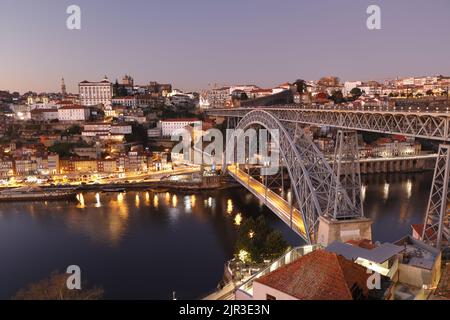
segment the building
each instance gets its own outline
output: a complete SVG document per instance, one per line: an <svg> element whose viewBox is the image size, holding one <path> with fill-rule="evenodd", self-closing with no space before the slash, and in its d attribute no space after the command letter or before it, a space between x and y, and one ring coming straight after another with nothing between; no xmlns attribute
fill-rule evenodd
<svg viewBox="0 0 450 320"><path fill-rule="evenodd" d="M59 119L59 113L57 109L35 109L30 112L31 120L45 122Z"/></svg>
<svg viewBox="0 0 450 320"><path fill-rule="evenodd" d="M362 83L361 81L349 81L351 82L346 82L344 83L343 94L345 96L349 96L352 90L355 88L356 88L363 84Z"/></svg>
<svg viewBox="0 0 450 320"><path fill-rule="evenodd" d="M83 81L79 83L79 94L80 104L84 106L93 106L103 104L101 105L107 106L111 105L111 103L113 92L113 85L105 75L105 78L99 82L95 82Z"/></svg>
<svg viewBox="0 0 450 320"><path fill-rule="evenodd" d="M9 159L0 159L0 178L2 178L2 179L10 177L14 175L14 164L13 160Z"/></svg>
<svg viewBox="0 0 450 320"><path fill-rule="evenodd" d="M61 121L85 121L89 120L90 115L90 111L88 107L77 105L67 105L60 107L58 110L58 120Z"/></svg>
<svg viewBox="0 0 450 320"><path fill-rule="evenodd" d="M225 107L231 101L230 87L221 87L219 88L214 88L206 92L203 104L209 105L207 106L211 108L216 108Z"/></svg>
<svg viewBox="0 0 450 320"><path fill-rule="evenodd" d="M160 121L159 125L161 128L162 136L168 138L166 137L170 137L175 134L180 132L188 126L197 126L201 127L203 122L199 120L194 118L189 118L191 119L172 119L164 120Z"/></svg>
<svg viewBox="0 0 450 320"><path fill-rule="evenodd" d="M113 106L117 106L118 105L132 108L136 108L138 103L137 100L137 98L133 96L127 96L125 97L116 97L111 100L111 102Z"/></svg>
<svg viewBox="0 0 450 320"><path fill-rule="evenodd" d="M272 272L253 281L253 293L252 300L354 300L367 299L369 295L367 280L369 276L365 268L339 255L319 249L299 258L293 262L283 266Z"/></svg>

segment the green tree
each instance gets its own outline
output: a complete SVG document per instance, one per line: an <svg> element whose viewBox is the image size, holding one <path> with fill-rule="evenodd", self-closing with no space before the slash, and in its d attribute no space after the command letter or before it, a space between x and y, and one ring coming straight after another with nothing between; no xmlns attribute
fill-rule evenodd
<svg viewBox="0 0 450 320"><path fill-rule="evenodd" d="M296 87L297 91L299 94L303 94L306 93L307 89L307 85L305 80L301 79L297 79L294 83L294 84Z"/></svg>
<svg viewBox="0 0 450 320"><path fill-rule="evenodd" d="M281 256L286 250L288 246L287 242L285 240L282 235L279 231L273 231L267 235L265 244L266 256L269 259L275 259Z"/></svg>
<svg viewBox="0 0 450 320"><path fill-rule="evenodd" d="M345 102L345 100L343 96L342 91L338 90L335 90L330 97L330 98L333 102L337 104Z"/></svg>
<svg viewBox="0 0 450 320"><path fill-rule="evenodd" d="M361 89L357 87L353 88L350 92L351 96L356 99L360 97L363 93Z"/></svg>
<svg viewBox="0 0 450 320"><path fill-rule="evenodd" d="M240 227L236 244L236 255L237 257L242 250L249 254L249 260L256 263L260 263L266 259L276 259L284 253L288 246L280 233L271 229L264 216L261 215L255 220L251 217L245 220Z"/></svg>

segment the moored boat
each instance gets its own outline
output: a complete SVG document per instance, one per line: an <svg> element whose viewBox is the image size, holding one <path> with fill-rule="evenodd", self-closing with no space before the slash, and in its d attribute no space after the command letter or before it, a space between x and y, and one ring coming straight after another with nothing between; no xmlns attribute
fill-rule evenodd
<svg viewBox="0 0 450 320"><path fill-rule="evenodd" d="M77 194L76 189L72 188L68 189L44 189L36 187L20 187L22 188L17 188L0 191L0 202L11 201L42 201L63 200L67 200L76 199Z"/></svg>

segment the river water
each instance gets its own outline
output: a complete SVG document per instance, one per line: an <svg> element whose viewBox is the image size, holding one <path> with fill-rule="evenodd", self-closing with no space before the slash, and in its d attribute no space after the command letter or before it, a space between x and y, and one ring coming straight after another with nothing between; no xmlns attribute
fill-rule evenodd
<svg viewBox="0 0 450 320"><path fill-rule="evenodd" d="M64 201L58 202L0 203L0 299L9 299L20 289L31 283L48 277L53 270L64 271L70 265L80 265L83 279L89 284L104 287L105 298L120 299L171 299L174 290L178 299L196 299L214 290L223 275L224 263L232 257L239 223L250 216L265 215L272 226L281 231L291 245L302 245L303 241L246 190L241 188L227 190L197 193L159 192L96 193L92 192L80 194L78 203ZM432 179L432 172L412 174L374 175L363 178L364 209L367 216L374 219L373 232L374 239L381 241L394 241L409 233L411 223L422 223L426 208L428 195Z"/></svg>

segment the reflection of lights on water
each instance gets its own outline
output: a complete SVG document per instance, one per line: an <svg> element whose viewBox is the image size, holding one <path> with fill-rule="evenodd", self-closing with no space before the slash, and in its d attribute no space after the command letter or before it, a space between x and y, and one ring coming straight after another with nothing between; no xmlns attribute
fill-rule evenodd
<svg viewBox="0 0 450 320"><path fill-rule="evenodd" d="M211 208L214 209L216 205L215 199L214 199L210 197L208 199L204 201L205 207Z"/></svg>
<svg viewBox="0 0 450 320"><path fill-rule="evenodd" d="M406 190L408 199L411 198L412 194L412 182L409 178L408 181L406 183Z"/></svg>
<svg viewBox="0 0 450 320"><path fill-rule="evenodd" d="M185 209L187 212L191 212L192 207L191 202L191 197L189 196L185 196L184 199L184 205Z"/></svg>
<svg viewBox="0 0 450 320"><path fill-rule="evenodd" d="M140 206L140 199L138 194L136 194L135 199L135 204L137 208Z"/></svg>
<svg viewBox="0 0 450 320"><path fill-rule="evenodd" d="M170 205L170 194L168 191L165 195L166 204L169 205Z"/></svg>
<svg viewBox="0 0 450 320"><path fill-rule="evenodd" d="M194 209L196 205L196 197L197 196L193 195L191 197L191 205Z"/></svg>
<svg viewBox="0 0 450 320"><path fill-rule="evenodd" d="M364 201L366 197L367 186L366 185L362 185L361 188L361 197L362 201Z"/></svg>
<svg viewBox="0 0 450 320"><path fill-rule="evenodd" d="M176 195L173 195L172 200L172 205L175 209L176 208L178 203L178 199Z"/></svg>
<svg viewBox="0 0 450 320"><path fill-rule="evenodd" d="M159 205L159 200L158 195L155 194L153 200L153 205L157 210Z"/></svg>
<svg viewBox="0 0 450 320"><path fill-rule="evenodd" d="M150 204L150 194L151 193L147 192L145 194L145 200L146 206L149 206Z"/></svg>
<svg viewBox="0 0 450 320"><path fill-rule="evenodd" d="M388 199L390 186L389 183L386 182L383 189L383 199L386 200Z"/></svg>
<svg viewBox="0 0 450 320"><path fill-rule="evenodd" d="M231 214L233 211L233 204L232 199L228 199L227 204L227 214Z"/></svg>
<svg viewBox="0 0 450 320"><path fill-rule="evenodd" d="M120 204L122 204L124 200L124 196L123 193L119 193L117 196L117 202Z"/></svg>
<svg viewBox="0 0 450 320"><path fill-rule="evenodd" d="M96 202L95 207L99 208L100 206L101 208L100 194L98 193L96 193L95 198L96 198Z"/></svg>
<svg viewBox="0 0 450 320"><path fill-rule="evenodd" d="M87 207L85 205L84 197L82 193L81 193L77 195L77 199L79 202L80 203L76 206L79 208L83 208Z"/></svg>
<svg viewBox="0 0 450 320"><path fill-rule="evenodd" d="M241 213L239 213L235 216L234 223L236 226L240 226L242 222L243 219Z"/></svg>

